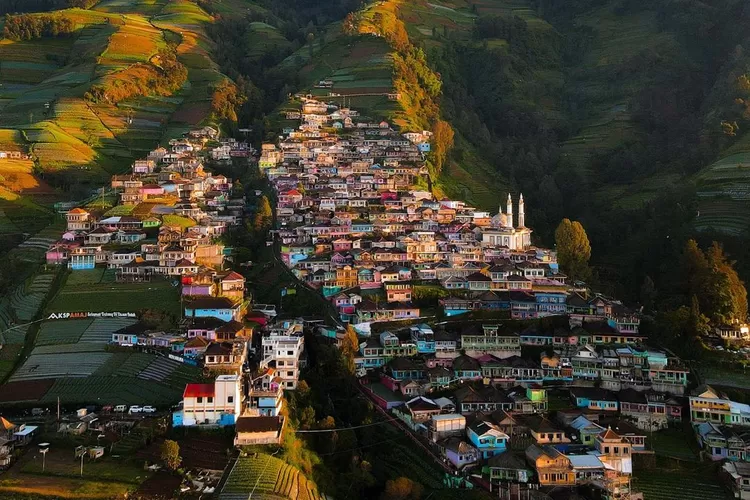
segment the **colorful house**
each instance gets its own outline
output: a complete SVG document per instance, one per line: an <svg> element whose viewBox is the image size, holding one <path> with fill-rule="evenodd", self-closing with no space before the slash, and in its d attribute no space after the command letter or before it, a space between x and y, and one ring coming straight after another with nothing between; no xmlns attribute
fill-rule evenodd
<svg viewBox="0 0 750 500"><path fill-rule="evenodd" d="M527 449L525 453L528 462L533 464L540 485L545 486L572 486L576 484L576 476L569 459L554 447L547 445L540 446L532 443Z"/></svg>
<svg viewBox="0 0 750 500"><path fill-rule="evenodd" d="M614 393L609 390L591 387L575 387L570 389L571 398L573 399L577 407L609 412L616 412L618 409L618 400Z"/></svg>
<svg viewBox="0 0 750 500"><path fill-rule="evenodd" d="M470 441L479 451L482 458L488 458L497 455L506 451L510 437L488 421L477 420L472 424L466 427L467 436Z"/></svg>
<svg viewBox="0 0 750 500"><path fill-rule="evenodd" d="M237 304L225 297L200 297L187 302L184 308L184 314L185 318L203 318L214 317L226 322L233 320L242 321L245 308L242 304Z"/></svg>
<svg viewBox="0 0 750 500"><path fill-rule="evenodd" d="M489 459L486 467L484 468L488 473L491 482L495 484L508 482L515 483L530 483L534 475L534 471L527 463L523 455L509 450L508 452L493 456Z"/></svg>
<svg viewBox="0 0 750 500"><path fill-rule="evenodd" d="M173 426L215 425L220 426L234 425L241 409L241 395L240 390L241 382L238 375L219 375L213 383L203 384L193 383L187 384L183 394L183 402L182 409L173 413Z"/></svg>

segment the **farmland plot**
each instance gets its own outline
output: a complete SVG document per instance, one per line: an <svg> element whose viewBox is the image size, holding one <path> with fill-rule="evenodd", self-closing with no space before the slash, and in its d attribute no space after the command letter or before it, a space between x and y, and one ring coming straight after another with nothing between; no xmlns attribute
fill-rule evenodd
<svg viewBox="0 0 750 500"><path fill-rule="evenodd" d="M310 481L297 469L276 458L266 454L258 454L240 457L232 470L222 491L219 496L219 500L233 500L237 498L246 498L250 491L254 490L256 494L264 497L275 498L283 497L288 498L308 498L316 500L322 498L314 483Z"/></svg>
<svg viewBox="0 0 750 500"><path fill-rule="evenodd" d="M112 354L104 352L77 352L73 353L32 354L26 361L13 375L10 380L14 381L71 377L86 377L92 374L109 360Z"/></svg>

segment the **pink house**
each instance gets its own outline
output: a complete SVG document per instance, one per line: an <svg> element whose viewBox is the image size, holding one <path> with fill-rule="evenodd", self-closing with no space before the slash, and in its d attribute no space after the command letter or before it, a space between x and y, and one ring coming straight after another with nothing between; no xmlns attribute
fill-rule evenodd
<svg viewBox="0 0 750 500"><path fill-rule="evenodd" d="M71 248L76 248L80 246L80 244L76 242L58 242L51 247L45 254L47 264L62 264L68 261Z"/></svg>
<svg viewBox="0 0 750 500"><path fill-rule="evenodd" d="M67 261L69 256L68 250L65 246L56 245L47 251L45 255L47 264L61 264Z"/></svg>
<svg viewBox="0 0 750 500"><path fill-rule="evenodd" d="M381 199L382 201L391 200L398 200L398 193L390 191L383 191L381 194Z"/></svg>
<svg viewBox="0 0 750 500"><path fill-rule="evenodd" d="M148 196L155 197L162 196L164 193L164 188L158 185L154 184L148 184L140 187L140 192L143 196L150 197Z"/></svg>
<svg viewBox="0 0 750 500"><path fill-rule="evenodd" d="M350 250L352 247L352 242L348 240L344 239L338 239L333 242L333 249L335 252L346 251Z"/></svg>

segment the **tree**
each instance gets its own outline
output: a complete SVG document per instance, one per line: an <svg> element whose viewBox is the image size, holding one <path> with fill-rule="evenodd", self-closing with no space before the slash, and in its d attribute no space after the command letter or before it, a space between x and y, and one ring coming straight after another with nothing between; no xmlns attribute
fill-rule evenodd
<svg viewBox="0 0 750 500"><path fill-rule="evenodd" d="M328 432L318 433L316 441L317 441L318 449L325 454L330 454L335 452L338 440L338 433L334 431L332 432ZM336 428L336 424L335 420L332 416L328 416L318 422L317 427L318 430L332 430Z"/></svg>
<svg viewBox="0 0 750 500"><path fill-rule="evenodd" d="M697 242L691 239L687 243L681 258L680 269L682 277L681 290L686 297L698 297L700 308L713 323L718 324L739 321L746 321L748 309L746 288L734 268L734 262L729 261L720 244L715 241L705 254L698 246Z"/></svg>
<svg viewBox="0 0 750 500"><path fill-rule="evenodd" d="M359 341L358 336L354 328L351 324L348 324L346 328L345 335L341 342L341 352L346 365L346 372L351 375L354 374L355 368L354 359L359 350Z"/></svg>
<svg viewBox="0 0 750 500"><path fill-rule="evenodd" d="M443 120L438 120L433 127L433 154L434 176L439 176L449 153L454 144L454 132L449 123Z"/></svg>
<svg viewBox="0 0 750 500"><path fill-rule="evenodd" d="M180 466L182 459L179 454L180 452L179 445L176 441L170 440L165 440L162 444L160 457L161 459L169 470L174 471Z"/></svg>
<svg viewBox="0 0 750 500"><path fill-rule="evenodd" d="M235 123L238 121L238 112L243 105L247 100L246 96L242 94L241 90L230 79L223 79L214 89L212 99L212 111L218 118Z"/></svg>
<svg viewBox="0 0 750 500"><path fill-rule="evenodd" d="M404 477L400 477L396 479L387 481L383 498L391 500L402 500L411 499L416 500L422 497L423 487L420 483L415 482L408 478Z"/></svg>
<svg viewBox="0 0 750 500"><path fill-rule="evenodd" d="M742 322L746 322L748 312L747 291L739 276L734 268L734 262L729 262L724 252L722 246L714 240L706 255L708 263L712 270L712 274L717 273L724 276L720 280L721 284L725 287L722 291L722 296L726 295L725 317L722 319L726 322L732 322L737 321Z"/></svg>
<svg viewBox="0 0 750 500"><path fill-rule="evenodd" d="M683 294L687 297L691 297L694 295L698 295L705 281L706 274L708 270L708 263L704 254L694 239L690 239L686 244L685 248L681 257L680 265L682 280L681 286Z"/></svg>
<svg viewBox="0 0 750 500"><path fill-rule="evenodd" d="M260 232L269 228L272 221L272 211L270 203L267 197L263 195L260 200L255 215L253 227L255 231Z"/></svg>
<svg viewBox="0 0 750 500"><path fill-rule="evenodd" d="M591 247L586 233L582 225L577 221L571 221L566 218L559 225L555 232L555 238L559 265L568 275L572 280L588 280L591 276L591 271L588 265L589 260L591 256Z"/></svg>

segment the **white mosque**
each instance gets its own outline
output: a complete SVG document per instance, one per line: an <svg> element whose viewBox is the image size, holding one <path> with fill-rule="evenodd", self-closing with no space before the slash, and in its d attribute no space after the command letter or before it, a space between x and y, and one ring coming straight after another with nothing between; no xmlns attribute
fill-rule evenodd
<svg viewBox="0 0 750 500"><path fill-rule="evenodd" d="M518 203L518 225L514 226L513 202L510 194L508 193L506 213L503 213L501 205L497 215L492 218L490 227L482 229L481 242L482 246L501 246L509 248L511 250L524 250L530 247L532 230L525 226L525 212L523 194L520 195Z"/></svg>

